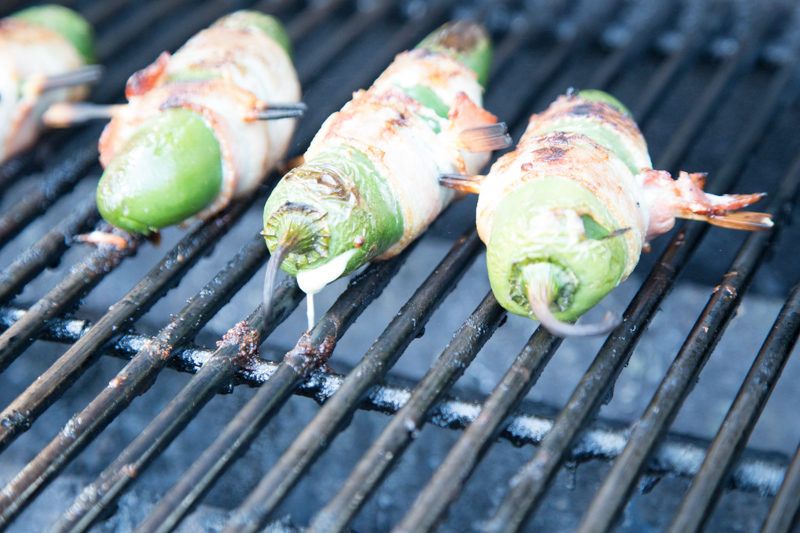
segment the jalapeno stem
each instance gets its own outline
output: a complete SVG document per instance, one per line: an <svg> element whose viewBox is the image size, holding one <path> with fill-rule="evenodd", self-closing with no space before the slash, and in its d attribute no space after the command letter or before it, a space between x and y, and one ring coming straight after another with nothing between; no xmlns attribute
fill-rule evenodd
<svg viewBox="0 0 800 533"><path fill-rule="evenodd" d="M277 278L281 265L288 255L300 248L301 240L296 238L297 234L290 235L285 233L279 241L269 258L265 274L261 308L265 327L272 318L273 293Z"/></svg>
<svg viewBox="0 0 800 533"><path fill-rule="evenodd" d="M601 322L588 324L574 324L563 322L556 318L550 308L555 296L552 290L553 284L541 281L535 281L527 284L526 288L529 304L537 319L551 334L561 337L583 337L604 335L610 332L621 323L621 317L609 310Z"/></svg>

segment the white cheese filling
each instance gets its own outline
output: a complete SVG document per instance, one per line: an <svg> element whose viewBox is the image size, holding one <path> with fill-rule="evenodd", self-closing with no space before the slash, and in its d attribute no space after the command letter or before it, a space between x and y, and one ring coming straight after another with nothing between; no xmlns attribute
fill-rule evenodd
<svg viewBox="0 0 800 533"><path fill-rule="evenodd" d="M336 280L343 274L350 259L356 253L357 249L351 249L335 257L322 266L309 270L299 272L296 277L300 289L307 294L307 309L308 329L311 330L315 323L313 295L319 292L330 283Z"/></svg>

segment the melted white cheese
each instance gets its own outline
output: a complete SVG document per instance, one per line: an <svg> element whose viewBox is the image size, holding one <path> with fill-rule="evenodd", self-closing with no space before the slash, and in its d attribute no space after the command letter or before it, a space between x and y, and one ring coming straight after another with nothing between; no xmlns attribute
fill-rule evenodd
<svg viewBox="0 0 800 533"><path fill-rule="evenodd" d="M315 319L314 294L307 294L306 302L307 304L307 323L308 325L307 330L310 331L313 327L315 323Z"/></svg>
<svg viewBox="0 0 800 533"><path fill-rule="evenodd" d="M327 285L340 277L344 272L348 262L356 252L356 249L351 249L335 257L323 265L314 269L299 272L296 277L300 289L307 294L307 307L308 329L312 328L315 322L313 299L313 295L321 291Z"/></svg>

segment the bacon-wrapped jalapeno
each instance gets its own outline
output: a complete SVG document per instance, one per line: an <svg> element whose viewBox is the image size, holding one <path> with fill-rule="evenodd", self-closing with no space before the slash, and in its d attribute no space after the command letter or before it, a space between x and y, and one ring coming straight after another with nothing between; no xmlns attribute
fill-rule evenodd
<svg viewBox="0 0 800 533"><path fill-rule="evenodd" d="M545 111L533 116L515 151L500 157L486 177L444 177L441 182L462 190L480 193L477 209L477 229L487 248L487 262L491 286L499 303L513 313L538 319L553 333L561 336L605 333L619 321L608 318L604 324L582 326L569 324L595 305L632 272L647 241L673 228L675 217L705 220L718 225L741 229L765 229L772 226L768 215L736 211L760 199L763 194L714 196L703 192L704 174L681 173L676 181L667 172L653 170L645 140L626 108L613 97L601 91L584 91L560 97Z"/></svg>
<svg viewBox="0 0 800 533"><path fill-rule="evenodd" d="M113 118L104 130L100 140L100 160L105 169L97 189L97 204L102 216L114 225L132 232L147 234L194 216L207 217L224 208L233 197L241 196L253 190L284 156L294 130L294 120L261 120L282 117L273 113L275 107L290 108L289 116L296 116L301 109L299 80L291 61L288 37L280 23L272 17L254 11L239 11L224 17L192 38L173 55L165 52L152 64L131 76L126 87L127 105L112 107Z"/></svg>
<svg viewBox="0 0 800 533"><path fill-rule="evenodd" d="M352 100L325 121L304 156L304 164L289 172L277 185L264 209L264 236L273 255L264 290L267 302L278 265L297 278L301 288L311 296L335 279L348 274L373 259L387 259L398 253L423 232L457 194L437 184L439 173L474 173L487 164L491 150L509 145L504 124L498 124L495 116L482 109L482 95L491 59L491 40L479 24L459 22L446 24L425 38L415 49L399 54L369 89L355 92Z"/></svg>
<svg viewBox="0 0 800 533"><path fill-rule="evenodd" d="M74 101L85 98L89 88L83 84L96 78L96 71L82 71L86 65L94 62L93 28L82 16L67 8L53 4L25 9L0 20L0 162L32 146L42 131L42 116L48 107L55 102Z"/></svg>

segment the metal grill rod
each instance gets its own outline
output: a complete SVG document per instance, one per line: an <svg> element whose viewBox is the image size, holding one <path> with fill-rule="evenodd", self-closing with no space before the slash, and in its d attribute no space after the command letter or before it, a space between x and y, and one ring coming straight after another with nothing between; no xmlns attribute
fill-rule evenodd
<svg viewBox="0 0 800 533"><path fill-rule="evenodd" d="M410 443L410 433L405 427L404 414L398 414L392 421L358 464L337 495L312 520L312 530L332 530L340 531L354 516L383 479L390 467L398 461L401 455ZM527 105L521 105L534 99L556 70L562 67L568 54L580 46L586 44L593 34L589 28L597 24L598 18L593 17L582 21L588 26L582 31L574 32L568 40L556 48L533 75L534 82L528 84L527 96L506 115L519 117ZM432 403L425 403L416 406L418 413L411 418L421 427L426 421L425 413L430 409ZM437 385L444 393L457 376L448 376L438 377ZM509 39L505 39L501 45L501 57L507 59L513 57L513 51L506 43ZM439 516L437 509L427 506L425 514L433 518ZM417 403L416 396L421 394L424 398L426 388L421 383L413 397ZM525 44L512 36L511 42L515 45ZM501 70L506 65L503 60L495 70ZM559 342L547 353L552 354ZM457 334L455 338L460 339L461 335Z"/></svg>
<svg viewBox="0 0 800 533"><path fill-rule="evenodd" d="M630 13L631 18L636 18L636 10L644 11L645 22L637 22L634 35L630 42L624 46L619 47L611 56L604 61L602 66L595 71L587 88L597 88L608 87L612 82L622 71L625 64L633 61L647 51L651 43L655 31L663 27L669 19L674 18L675 6L670 2L644 2L633 5L634 13Z"/></svg>
<svg viewBox="0 0 800 533"><path fill-rule="evenodd" d="M347 21L344 27L340 28L331 38L323 49L319 50L312 56L298 66L298 74L301 79L310 79L324 67L334 60L339 53L343 50L359 35L377 21L387 15L391 10L396 8L396 3L392 1L384 1L366 11L359 11Z"/></svg>
<svg viewBox="0 0 800 533"><path fill-rule="evenodd" d="M501 102L512 109L520 110L532 108L547 83L551 81L566 64L569 57L589 44L592 38L595 38L599 28L606 24L614 12L615 2L590 2L590 6L582 4L571 14L572 22L576 29L564 36L548 54L535 71L531 72L526 80L526 90L519 100L503 95ZM532 37L537 35L536 29L530 30L526 27L511 34L503 40L498 49L494 74L504 73L505 68L513 68L514 50L530 41L516 37L522 31ZM492 104L495 102L488 100L494 96L489 95L486 102ZM487 108L494 109L495 105L488 105Z"/></svg>
<svg viewBox="0 0 800 533"><path fill-rule="evenodd" d="M82 144L83 148L63 151L71 155L63 162L44 174L29 193L12 207L0 216L0 249L4 246L32 221L45 212L61 197L72 190L79 181L89 174L90 170L98 164L96 143L99 135L99 128L90 128L88 132L84 132L80 138L85 142L76 144ZM94 141L90 142L93 137Z"/></svg>
<svg viewBox="0 0 800 533"><path fill-rule="evenodd" d="M199 496L206 486L201 483L200 478L207 471L195 464L162 501L161 505L148 518L140 527L142 530L168 523L166 516L183 512L184 508L176 509L176 505L170 505L165 502L174 497L176 502L182 500L184 505L189 506L186 502ZM407 23L383 49L382 53L375 57L375 66L381 68L385 65L398 49L402 49L419 39L420 34L427 31L444 17L446 4L440 4L430 11L427 18L420 25L419 21ZM280 393L279 397L265 393L252 399L252 409L263 412L283 403L287 395L296 385L296 372L292 371L283 376L281 381L277 381L278 373L269 381L276 381L275 387ZM220 472L228 466L230 453L221 442L219 447L208 451L206 465L218 461ZM232 431L249 430L249 425L239 424L240 428L233 427ZM282 380L289 380L287 387L278 387ZM238 438L236 444L248 442L243 438ZM247 439L253 438L257 432L253 432ZM204 476L203 483L206 479L210 482L209 476ZM368 72L372 78L375 73ZM258 402L264 404L259 407Z"/></svg>
<svg viewBox="0 0 800 533"><path fill-rule="evenodd" d="M731 471L730 487L772 496L778 492L789 460L773 453L748 450ZM652 473L693 477L699 470L710 443L702 439L669 433L656 451L650 466ZM569 460L605 459L615 459L623 449L627 438L627 428L610 420L588 428L580 435ZM554 423L552 418L523 411L509 413L509 422L498 436L519 446L539 444ZM443 428L465 430L481 411L481 404L448 396L434 407L428 422ZM221 389L215 389L211 394L227 392L231 376L235 384L261 387L274 372L279 363L259 358L240 363L223 379L219 379ZM374 386L358 407L391 415L403 408L412 392L401 386L382 383ZM166 364L179 372L200 373L213 362L209 361L218 352L188 344L174 350ZM344 376L328 372L314 371L295 392L323 403L337 391L344 380ZM58 318L50 321L41 338L51 342L75 343L91 326L88 320ZM107 349L103 355L129 360L154 339L147 335L128 333ZM285 280L298 293L297 300L291 294L285 297L278 293L276 304L287 316L304 296L290 277ZM0 328L7 327L24 314L24 309L3 306L0 310ZM147 431L151 444L162 441L157 434ZM249 324L258 324L261 319L252 315L245 320ZM120 466L134 461L120 458L117 462ZM107 469L97 480L110 479ZM144 469L137 466L136 470L140 475ZM260 334L260 338L266 338L269 332ZM282 319L275 317L274 321L279 324ZM236 356L234 349L228 356Z"/></svg>
<svg viewBox="0 0 800 533"><path fill-rule="evenodd" d="M253 195L230 205L224 212L204 223L185 237L124 297L116 304L77 342L52 365L37 381L32 384L0 414L0 446L5 446L21 433L80 376L99 354L103 345L143 314L171 288L179 281L182 276L212 244L216 242L260 195Z"/></svg>
<svg viewBox="0 0 800 533"><path fill-rule="evenodd" d="M632 427L628 443L612 468L583 518L579 530L583 533L609 531L621 514L652 452L669 427L725 328L733 317L754 274L774 241L775 231L753 233L740 251L728 272L712 296L664 378L644 414ZM800 159L784 180L780 192L768 211L775 217L775 224L779 227L787 221L790 206L800 182ZM714 490L710 490L705 497L695 492L697 506L704 500L707 506L712 501ZM710 489L705 469L701 469L706 490ZM688 527L677 531L692 531L691 522L678 521Z"/></svg>
<svg viewBox="0 0 800 533"><path fill-rule="evenodd" d="M88 230L100 219L94 197L81 205L66 218L44 236L36 243L22 253L9 265L0 272L0 304L8 302L17 294L32 280L48 267L57 264L62 255L70 246L75 235Z"/></svg>
<svg viewBox="0 0 800 533"><path fill-rule="evenodd" d="M86 531L109 509L113 506L124 491L152 462L186 426L209 400L229 386L230 380L237 370L247 364L240 360L251 356L241 345L250 341L237 335L225 336L217 351L206 354L197 374L139 436L120 455L92 484L88 485L54 526L53 531L64 532ZM251 331L254 339L265 339L274 329L293 312L305 295L299 289L294 278L288 278L277 289L270 319L265 321L259 306L241 325L245 336ZM198 364L197 359L193 357L186 365ZM176 353L169 358L174 361Z"/></svg>
<svg viewBox="0 0 800 533"><path fill-rule="evenodd" d="M338 430L342 421L355 409L356 401L366 390L390 368L402 350L396 353L390 352L378 363L365 363L371 369L361 368L354 372L361 378L353 380L346 393L341 391L339 397L339 407L335 406L336 402L325 406L310 427L317 425L321 427L313 431L309 428L309 435L313 434L315 438L307 438L305 443L302 435L284 455L278 465L269 473L240 509L244 522L252 523L265 520L267 514L273 506L278 504L294 484L300 472L306 467L321 453L322 449L318 444L318 440L330 441ZM250 502L260 502L268 493L271 499L267 505L259 503L248 506ZM255 518L252 513L255 506L257 515ZM373 367L378 372L372 372Z"/></svg>
<svg viewBox="0 0 800 533"><path fill-rule="evenodd" d="M115 335L117 330L142 315L175 284L179 281L181 275L197 261L202 253L218 240L258 197L257 194L233 202L222 212L200 226L193 232L182 239L148 275L95 325L92 331L74 345L38 380L0 414L0 447L4 447L35 420L83 371L94 359L102 345ZM194 20L200 15L206 16L206 24L222 15L216 10L203 9L195 13ZM88 284L105 275L101 270L87 277ZM215 2L204 7L218 8Z"/></svg>
<svg viewBox="0 0 800 533"><path fill-rule="evenodd" d="M637 121L643 123L649 119L651 113L662 99L665 92L670 86L672 81L685 72L693 65L702 48L706 44L712 33L707 27L701 27L700 16L698 22L685 29L682 33L684 40L683 46L678 50L672 53L664 64L660 67L632 107L632 112Z"/></svg>
<svg viewBox="0 0 800 533"><path fill-rule="evenodd" d="M447 509L455 500L478 463L503 427L509 413L515 409L533 385L554 352L560 344L560 340L545 340L538 338L539 353L531 353L528 346L522 351L509 371L490 395L485 407L480 416L480 423L472 424L451 450L430 481L417 498L411 508L398 526L397 531L419 531L432 529L442 518ZM654 24L658 25L664 22L658 17L652 16L643 27L638 28L634 38L625 46L609 57L598 70L590 87L605 88L604 84L614 78L624 62L621 58L631 58L638 54L628 49L640 47L642 53L649 43L644 37L651 37ZM664 83L670 79L662 76L654 78L650 85ZM548 335L543 330L539 335L545 339ZM529 380L520 379L519 375L530 376Z"/></svg>
<svg viewBox="0 0 800 533"><path fill-rule="evenodd" d="M452 290L474 260L482 246L476 232L473 228L460 239L399 312L343 383L336 395L330 398L268 473L234 513L227 529L238 527L248 531L254 531L265 522L268 514L287 494L336 433L345 425L361 400L372 385L384 376L410 343L421 331L435 310Z"/></svg>
<svg viewBox="0 0 800 533"><path fill-rule="evenodd" d="M310 520L309 533L342 531L362 507L368 497L382 481L428 419L432 406L442 400L445 393L461 375L500 324L507 312L499 305L490 291L478 307L462 325L435 363L382 433L357 464L341 489L331 501Z"/></svg>
<svg viewBox="0 0 800 533"><path fill-rule="evenodd" d="M158 505L138 527L136 531L151 532L172 530L237 456L242 453L276 412L281 408L291 393L314 368L325 363L336 343L360 314L383 290L414 248L413 244L403 252L387 261L374 264L350 283L347 289L336 301L312 330L303 334L295 348L289 352L270 378L222 431L218 437L194 463L169 492L160 499Z"/></svg>
<svg viewBox="0 0 800 533"><path fill-rule="evenodd" d="M800 335L800 292L794 291L784 306L752 366L733 404L713 441L703 465L693 481L670 528L674 532L700 530L710 516L724 488L724 481L737 457L741 454L758 419ZM773 213L783 219L781 226L787 222L797 195L798 183L800 179L800 158L798 158L774 200ZM777 239L777 231L772 230L771 234L758 233L751 236L741 250L740 257L757 255L760 262ZM725 287L721 286L719 292L726 289L734 272L740 277L743 260L738 257L725 278Z"/></svg>
<svg viewBox="0 0 800 533"><path fill-rule="evenodd" d="M354 21L355 23L350 30L357 29L361 22L362 21ZM353 37L354 37L359 33L356 31L349 31L345 32ZM306 12L306 20L310 16L314 17L314 12ZM308 24L302 24L302 23L298 26L301 28L305 27L309 27ZM342 44L346 44L350 39L346 39L342 41ZM293 24L289 31L291 32L291 28L296 28L299 27Z"/></svg>
<svg viewBox="0 0 800 533"><path fill-rule="evenodd" d="M676 279L707 230L707 224L684 224L683 228L669 245L625 312L623 323L609 338L603 346L534 456L512 480L509 490L490 520L484 524L485 531L513 531L519 528L528 516L537 507L584 425L588 422L598 409L617 376L629 358L642 333L656 312L661 301L672 288ZM703 123L694 118L700 116L707 118L719 104L718 96L741 70L739 63L753 63L755 42L744 45L738 54L724 65L689 114L658 164L658 168L673 168L678 162L678 157L686 151ZM734 183L747 157L761 139L749 128L732 153L731 158L713 183L714 188L727 189ZM760 109L750 126L755 128L766 127L764 115L771 118L778 107L777 102L771 101Z"/></svg>
<svg viewBox="0 0 800 533"><path fill-rule="evenodd" d="M124 8L135 0L119 0L115 2L110 2L98 1L82 10L83 17L96 29L107 22L111 18L120 12Z"/></svg>
<svg viewBox="0 0 800 533"><path fill-rule="evenodd" d="M150 344L136 354L133 358L92 402L78 414L74 415L58 435L6 485L1 493L15 496L10 506L14 508L14 514L4 514L4 519L10 520L25 508L32 498L37 494L124 409L153 383L175 347L192 339L214 314L250 279L266 260L268 254L261 235L257 234L238 253L177 315L153 340Z"/></svg>
<svg viewBox="0 0 800 533"><path fill-rule="evenodd" d="M761 530L762 533L787 533L794 531L800 519L800 448L798 448L785 475L783 482L774 500Z"/></svg>
<svg viewBox="0 0 800 533"><path fill-rule="evenodd" d="M193 337L203 323L188 313L199 313L196 303L193 308L183 310L181 322L174 322L163 331L162 335L169 335L171 339L158 339L156 344L139 354L130 365L123 370L118 378L122 385L107 389L86 409L74 417L69 429L69 438L57 437L8 487L8 492L18 495L18 499L33 497L33 490L25 484L35 485L36 492L45 485L45 468L48 479L59 471L130 402L130 398L152 381L163 366L168 353L175 344L184 337ZM257 268L266 259L266 249L261 236L257 235L249 247L241 251L235 266L229 265L229 272L219 275L233 277L236 281L225 288L223 294L227 294L238 289L254 272L253 267ZM328 9L310 10L302 20L315 20L316 13L326 14ZM210 293L206 287L195 301L200 302L205 301ZM17 334L19 338L27 338L32 335L21 335L12 326L6 334ZM92 420L91 425L83 426L74 423L75 420ZM52 314L57 311L51 304L45 307ZM193 328L180 332L185 324L192 324ZM252 258L260 263L249 263L241 259ZM206 313L214 307L208 303ZM158 357L154 356L157 347ZM3 340L0 336L0 348ZM23 324L22 319L16 324Z"/></svg>
<svg viewBox="0 0 800 533"><path fill-rule="evenodd" d="M563 339L551 335L541 325L536 330L496 388L492 392L482 407L480 413L471 423L436 470L435 474L415 500L411 508L393 531L425 531L434 530L445 515L449 507L458 497L469 476L503 428L498 420L505 420L509 412L517 407L529 390L536 382Z"/></svg>
<svg viewBox="0 0 800 533"><path fill-rule="evenodd" d="M69 273L50 291L30 308L24 316L0 336L0 372L4 371L21 353L35 341L35 337L45 326L47 321L73 307L93 288L102 280L103 275L114 270L124 258L135 253L141 240L138 236L130 236L126 240L128 244L124 249L109 245L98 246L93 252L71 267ZM0 451L9 443L0 437ZM104 230L111 232L111 226L103 224Z"/></svg>

